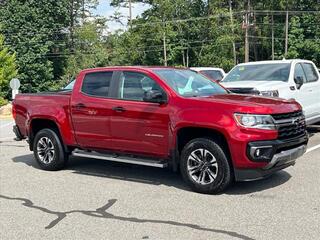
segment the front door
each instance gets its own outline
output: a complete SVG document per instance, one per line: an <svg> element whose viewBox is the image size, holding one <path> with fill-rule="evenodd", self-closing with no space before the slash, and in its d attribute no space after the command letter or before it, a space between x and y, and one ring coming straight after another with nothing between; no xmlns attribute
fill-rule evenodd
<svg viewBox="0 0 320 240"><path fill-rule="evenodd" d="M304 70L306 77L306 82L305 86L301 86L306 88L308 93L307 95L308 103L306 104L310 105L310 118L319 117L320 115L320 82L319 75L316 69L313 65L313 64L305 62L306 63L302 63L302 66Z"/></svg>
<svg viewBox="0 0 320 240"><path fill-rule="evenodd" d="M157 82L143 73L130 71L126 71L121 73L118 86L118 95L117 100L113 100L113 113L110 122L111 135L113 140L113 148L116 150L136 154L164 156L168 156L169 123L170 124L168 104L163 104L144 102L143 98L145 91L152 90L160 90L164 92Z"/></svg>
<svg viewBox="0 0 320 240"><path fill-rule="evenodd" d="M295 65L294 76L295 79L299 78L303 79L303 85L296 91L296 95L295 98L302 106L307 119L314 117L316 113L319 106L320 99L319 96L320 92L319 87L318 77L316 71L310 63L298 63Z"/></svg>

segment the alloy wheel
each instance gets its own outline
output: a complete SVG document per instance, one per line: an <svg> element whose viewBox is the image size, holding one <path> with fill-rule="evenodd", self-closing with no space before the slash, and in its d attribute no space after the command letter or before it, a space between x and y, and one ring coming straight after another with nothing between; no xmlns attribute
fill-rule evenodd
<svg viewBox="0 0 320 240"><path fill-rule="evenodd" d="M203 185L212 184L210 183L214 182L217 177L218 171L218 164L216 160L216 159L211 152L203 148L201 148L194 150L189 156L187 162L187 167L189 176L197 183Z"/></svg>

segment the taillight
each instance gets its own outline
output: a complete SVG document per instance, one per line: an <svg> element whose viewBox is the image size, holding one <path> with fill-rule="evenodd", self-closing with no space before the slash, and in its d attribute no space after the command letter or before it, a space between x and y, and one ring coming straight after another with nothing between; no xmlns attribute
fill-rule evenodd
<svg viewBox="0 0 320 240"><path fill-rule="evenodd" d="M16 108L14 103L13 102L12 109L12 115L14 119L15 121L16 119Z"/></svg>

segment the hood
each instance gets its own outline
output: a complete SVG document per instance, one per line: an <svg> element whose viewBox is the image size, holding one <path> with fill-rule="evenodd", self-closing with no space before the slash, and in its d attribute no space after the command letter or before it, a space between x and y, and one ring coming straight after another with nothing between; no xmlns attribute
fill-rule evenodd
<svg viewBox="0 0 320 240"><path fill-rule="evenodd" d="M228 89L235 88L254 88L261 91L270 90L276 90L282 87L287 86L287 82L279 81L241 81L227 82L221 81L220 84L224 86L224 87Z"/></svg>
<svg viewBox="0 0 320 240"><path fill-rule="evenodd" d="M212 108L221 108L228 111L235 112L247 113L260 114L276 114L292 112L296 111L301 110L301 106L294 100L288 100L279 98L269 97L263 97L250 95L230 94L225 94L221 95L215 95L208 97L201 97L193 98L201 102L211 103Z"/></svg>

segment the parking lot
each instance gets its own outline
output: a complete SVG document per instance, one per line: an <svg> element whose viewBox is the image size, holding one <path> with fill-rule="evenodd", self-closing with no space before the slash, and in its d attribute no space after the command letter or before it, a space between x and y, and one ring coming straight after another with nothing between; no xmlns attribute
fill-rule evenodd
<svg viewBox="0 0 320 240"><path fill-rule="evenodd" d="M320 234L319 224L320 220L320 180L319 176L320 166L320 133L316 128L310 129L310 140L307 153L297 161L296 165L278 173L267 179L261 181L237 183L221 195L205 195L192 192L181 179L179 175L168 170L81 158L71 158L66 169L58 172L47 172L39 169L25 141L17 142L13 141L12 120L0 120L0 229L1 239L318 239Z"/></svg>

